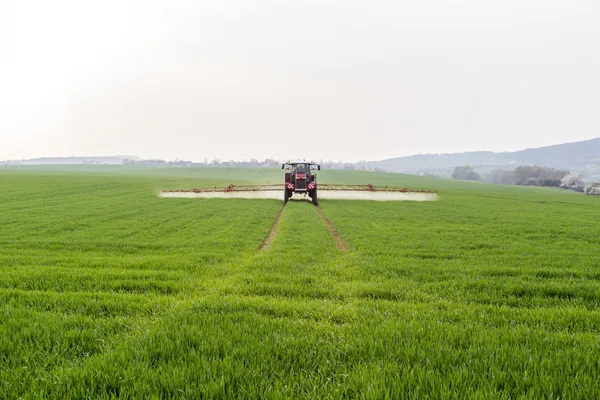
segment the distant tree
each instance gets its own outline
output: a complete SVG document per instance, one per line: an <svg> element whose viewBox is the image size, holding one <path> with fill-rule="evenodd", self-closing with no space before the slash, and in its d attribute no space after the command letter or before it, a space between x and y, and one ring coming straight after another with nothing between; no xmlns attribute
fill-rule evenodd
<svg viewBox="0 0 600 400"><path fill-rule="evenodd" d="M268 158L264 160L264 164L268 165L270 167L275 167L275 168L280 166L281 164L280 162L274 159L268 159Z"/></svg>
<svg viewBox="0 0 600 400"><path fill-rule="evenodd" d="M513 170L494 169L488 174L487 179L488 182L496 184L509 184L507 185L515 184L516 182L515 174Z"/></svg>
<svg viewBox="0 0 600 400"><path fill-rule="evenodd" d="M560 186L560 180L570 172L563 170L558 170L551 168L533 165L531 166L519 166L514 171L515 182L519 185L532 185L532 179L536 180L535 186L549 186L556 187Z"/></svg>
<svg viewBox="0 0 600 400"><path fill-rule="evenodd" d="M561 181L561 185L560 186L566 189L573 190L579 192L584 192L585 188L585 184L579 175L574 173L570 173L563 177Z"/></svg>
<svg viewBox="0 0 600 400"><path fill-rule="evenodd" d="M600 182L595 182L590 184L589 184L585 187L584 192L587 195L600 196Z"/></svg>
<svg viewBox="0 0 600 400"><path fill-rule="evenodd" d="M455 168L452 175L452 179L459 180L467 180L476 181L480 180L480 175L475 171L474 171L472 167L468 165L460 166Z"/></svg>

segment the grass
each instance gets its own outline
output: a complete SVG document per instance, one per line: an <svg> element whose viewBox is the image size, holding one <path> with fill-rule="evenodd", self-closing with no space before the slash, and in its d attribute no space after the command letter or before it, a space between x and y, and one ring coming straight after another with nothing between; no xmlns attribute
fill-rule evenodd
<svg viewBox="0 0 600 400"><path fill-rule="evenodd" d="M439 202L388 202L321 200L321 208L349 248L342 252L314 208L309 202L292 201L284 209L275 239L266 251L260 249L282 204L276 200L159 199L158 190L258 182L279 182L281 170L255 170L90 166L73 168L0 168L0 398L357 398L599 398L597 377L600 373L600 275L598 255L600 209L598 199L559 190L497 186L371 172L321 171L320 182L367 183L439 190Z"/></svg>

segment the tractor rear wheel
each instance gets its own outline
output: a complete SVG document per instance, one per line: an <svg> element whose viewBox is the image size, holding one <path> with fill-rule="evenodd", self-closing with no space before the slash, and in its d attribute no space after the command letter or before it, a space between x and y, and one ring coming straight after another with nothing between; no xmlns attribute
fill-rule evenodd
<svg viewBox="0 0 600 400"><path fill-rule="evenodd" d="M313 205L317 206L318 205L317 194L317 189L315 189L310 193L310 198L311 196L312 200Z"/></svg>
<svg viewBox="0 0 600 400"><path fill-rule="evenodd" d="M284 190L284 206L287 203L290 197L290 192L286 187Z"/></svg>

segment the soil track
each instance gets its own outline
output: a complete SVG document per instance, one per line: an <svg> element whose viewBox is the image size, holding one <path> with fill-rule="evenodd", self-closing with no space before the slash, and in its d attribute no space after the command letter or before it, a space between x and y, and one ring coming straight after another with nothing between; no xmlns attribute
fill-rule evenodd
<svg viewBox="0 0 600 400"><path fill-rule="evenodd" d="M273 241L277 234L279 225L281 218L282 215L285 208L285 205L283 205L278 213L276 217L273 225L268 235L264 241L261 247L261 251L266 251L269 247L272 241Z"/></svg>
<svg viewBox="0 0 600 400"><path fill-rule="evenodd" d="M320 207L316 205L316 209L318 214L327 228L329 232L334 239L339 250L343 252L347 251L348 247L339 234L336 230L332 223L328 220ZM269 233L261 246L260 251L266 251L269 249L270 245L277 235L280 222L283 213L285 209L285 205L283 205L278 213L276 217L273 225Z"/></svg>
<svg viewBox="0 0 600 400"><path fill-rule="evenodd" d="M315 206L319 215L325 224L335 241L337 246L340 251L344 252L348 250L348 246L343 240L331 222L327 219L322 210L319 206Z"/></svg>

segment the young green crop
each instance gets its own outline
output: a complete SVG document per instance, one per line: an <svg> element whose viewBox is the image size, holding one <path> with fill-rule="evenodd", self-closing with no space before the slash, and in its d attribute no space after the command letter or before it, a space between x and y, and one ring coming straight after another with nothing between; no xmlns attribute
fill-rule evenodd
<svg viewBox="0 0 600 400"><path fill-rule="evenodd" d="M290 201L283 211L276 235L266 250L260 250L282 205L277 200L203 199L160 199L159 190L280 181L281 170L85 166L74 168L0 168L0 398L200 398L598 398L600 274L598 270L598 199L559 190L498 186L358 171L321 171L319 181L333 183L363 183L440 190L438 202L389 202L321 200L322 211L349 248L342 252L314 207L307 201Z"/></svg>

